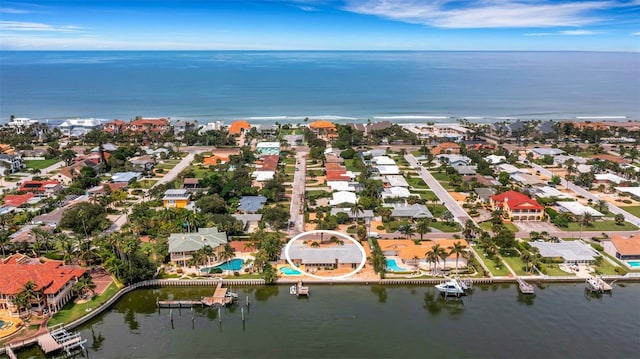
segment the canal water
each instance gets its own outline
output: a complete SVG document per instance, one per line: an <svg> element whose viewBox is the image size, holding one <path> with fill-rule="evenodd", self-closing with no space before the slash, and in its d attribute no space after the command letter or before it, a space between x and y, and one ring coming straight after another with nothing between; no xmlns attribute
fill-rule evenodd
<svg viewBox="0 0 640 359"><path fill-rule="evenodd" d="M87 341L87 357L92 358L389 358L442 358L631 358L640 355L640 284L614 285L613 294L597 296L586 293L584 284L555 284L537 288L535 297L520 295L514 285L477 286L471 295L458 299L444 299L430 286L397 286L311 285L311 298L297 298L289 293L288 286L248 287L231 288L240 295L240 304L219 311L209 308L157 309L156 299L197 299L212 293L213 288L167 288L138 290L125 296L108 311L78 329ZM18 353L20 358L42 357L40 350L33 347ZM245 303L248 296L250 305L247 310Z"/></svg>

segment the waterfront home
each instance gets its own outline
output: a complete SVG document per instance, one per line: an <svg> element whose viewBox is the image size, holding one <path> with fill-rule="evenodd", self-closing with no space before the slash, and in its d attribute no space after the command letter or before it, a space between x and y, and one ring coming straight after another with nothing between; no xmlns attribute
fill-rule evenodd
<svg viewBox="0 0 640 359"><path fill-rule="evenodd" d="M511 190L490 197L490 202L494 210L498 208L502 208L504 218L513 220L514 221L541 221L544 216L544 207L537 202L526 195L515 191Z"/></svg>
<svg viewBox="0 0 640 359"><path fill-rule="evenodd" d="M333 138L337 137L337 130L336 125L331 122L323 120L318 120L309 124L308 126L311 131L315 133L321 138L325 140L329 140Z"/></svg>
<svg viewBox="0 0 640 359"><path fill-rule="evenodd" d="M249 130L252 126L248 122L243 120L238 120L240 121L235 121L231 123L228 129L228 134L231 135L239 135L244 132Z"/></svg>
<svg viewBox="0 0 640 359"><path fill-rule="evenodd" d="M467 241L463 239L442 239L424 240L417 244L412 240L400 239L379 239L378 243L384 255L388 257L398 257L404 264L412 266L425 266L429 267L434 264L426 262L426 253L432 250L434 245L438 244L447 251L447 254L455 243L459 242L463 248L469 248ZM455 254L449 254L444 262L440 258L436 266L442 269L453 269L456 265L456 258ZM465 268L467 265L467 261L462 254L458 258L458 268ZM365 249L368 249L368 244L365 244Z"/></svg>
<svg viewBox="0 0 640 359"><path fill-rule="evenodd" d="M0 262L0 309L8 310L12 316L20 315L16 300L17 295L24 290L26 284L30 282L34 284L34 294L29 303L29 309L41 313L46 309L51 313L55 313L63 307L73 295L72 287L86 271L80 268L64 266L62 262L49 260L42 262L38 259L33 259L21 254L14 254Z"/></svg>
<svg viewBox="0 0 640 359"><path fill-rule="evenodd" d="M14 208L12 211L16 209L27 205L31 205L39 202L43 197L37 197L34 193L28 192L28 193L12 195L14 194L8 194L3 197L3 207L10 207Z"/></svg>
<svg viewBox="0 0 640 359"><path fill-rule="evenodd" d="M612 233L609 240L602 242L605 252L620 260L640 260L640 232L632 235L621 235Z"/></svg>
<svg viewBox="0 0 640 359"><path fill-rule="evenodd" d="M183 134L188 131L192 131L196 129L198 126L198 121L180 120L178 120L173 126L175 136L176 135L178 135Z"/></svg>
<svg viewBox="0 0 640 359"><path fill-rule="evenodd" d="M148 118L136 117L135 119L124 125L124 132L147 134L148 135L154 133L159 134L163 134L167 132L171 129L170 120L166 118Z"/></svg>
<svg viewBox="0 0 640 359"><path fill-rule="evenodd" d="M199 228L197 232L187 233L173 233L169 236L168 243L170 259L171 263L177 266L188 266L193 255L196 251L200 250L206 246L208 246L213 250L213 254L206 259L207 264L215 262L219 260L219 256L228 240L226 232L219 232L215 226L210 228Z"/></svg>
<svg viewBox="0 0 640 359"><path fill-rule="evenodd" d="M345 243L342 245L336 245L329 247L322 247L314 248L310 244L297 242L290 245L289 252L289 257L295 265L304 265L306 270L313 269L355 269L362 262L362 254L359 248L354 243ZM285 253L282 251L280 259L282 264L287 264Z"/></svg>
<svg viewBox="0 0 640 359"><path fill-rule="evenodd" d="M467 136L467 133L472 133L474 132L456 123L435 123L428 125L403 125L403 127L422 138L434 137L445 138L449 140L456 141Z"/></svg>
<svg viewBox="0 0 640 359"><path fill-rule="evenodd" d="M109 133L114 134L118 134L122 132L125 127L126 122L118 119L115 119L115 120L104 123L103 127L103 131Z"/></svg>
<svg viewBox="0 0 640 359"><path fill-rule="evenodd" d="M185 208L190 209L193 207L193 203L190 200L192 195L185 189L169 189L164 192L163 201L163 208Z"/></svg>
<svg viewBox="0 0 640 359"><path fill-rule="evenodd" d="M530 242L531 246L537 248L541 257L548 259L562 259L565 264L592 264L601 255L589 245L580 240L572 241L561 241L557 243L547 242Z"/></svg>
<svg viewBox="0 0 640 359"><path fill-rule="evenodd" d="M102 119L88 118L86 119L68 119L62 122L61 124L53 126L61 131L64 136L70 136L81 137L85 135L91 131L95 129L101 129L104 123L109 121Z"/></svg>

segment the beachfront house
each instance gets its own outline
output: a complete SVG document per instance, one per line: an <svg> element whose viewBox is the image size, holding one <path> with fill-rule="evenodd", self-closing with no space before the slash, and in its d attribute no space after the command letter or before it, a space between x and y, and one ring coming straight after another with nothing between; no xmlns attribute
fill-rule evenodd
<svg viewBox="0 0 640 359"><path fill-rule="evenodd" d="M42 262L38 259L30 258L22 254L14 254L0 262L0 310L6 310L13 316L19 316L16 298L24 289L26 284L30 282L34 284L34 296L30 299L29 309L36 312L41 313L46 309L50 313L54 313L61 309L74 295L72 287L85 273L85 269L68 266L64 266L63 262L50 260Z"/></svg>
<svg viewBox="0 0 640 359"><path fill-rule="evenodd" d="M188 266L190 261L193 257L194 253L208 245L213 250L213 254L206 258L206 264L211 264L216 262L220 259L220 255L228 241L226 232L219 232L215 226L210 228L199 228L198 232L188 233L172 233L168 240L170 262L177 266Z"/></svg>

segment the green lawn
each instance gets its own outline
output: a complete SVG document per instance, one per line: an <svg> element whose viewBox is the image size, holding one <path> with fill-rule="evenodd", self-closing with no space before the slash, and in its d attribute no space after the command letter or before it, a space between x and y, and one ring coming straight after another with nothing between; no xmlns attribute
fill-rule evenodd
<svg viewBox="0 0 640 359"><path fill-rule="evenodd" d="M558 264L556 263L540 263L541 267L545 270L547 275L550 276L575 276L575 273L569 273L564 271L560 269Z"/></svg>
<svg viewBox="0 0 640 359"><path fill-rule="evenodd" d="M93 297L89 302L77 304L72 301L70 301L48 321L48 326L52 326L61 323L69 323L85 315L87 308L95 308L100 306L115 294L118 290L117 286L112 282L110 285L101 295Z"/></svg>
<svg viewBox="0 0 640 359"><path fill-rule="evenodd" d="M407 179L408 184L413 187L417 189L430 189L430 187L426 185L426 184L421 178L415 177L411 177Z"/></svg>
<svg viewBox="0 0 640 359"><path fill-rule="evenodd" d="M444 189L449 190L453 190L454 188L450 183L450 179L448 175L444 172L440 173L436 172L431 172L431 173L436 180L441 184Z"/></svg>
<svg viewBox="0 0 640 359"><path fill-rule="evenodd" d="M439 200L437 196L433 191L423 191L419 192L420 196L423 200L424 199L428 200L426 201ZM428 203L427 206L428 207L429 207Z"/></svg>
<svg viewBox="0 0 640 359"><path fill-rule="evenodd" d="M476 247L472 248L479 254L479 256L490 271L494 276L508 276L510 273L508 269L502 263L502 262L498 256L498 264L492 260L487 258L484 253L483 249L476 246Z"/></svg>
<svg viewBox="0 0 640 359"><path fill-rule="evenodd" d="M460 232L462 229L460 225L456 222L451 222L448 224L445 222L430 222L430 227L439 230L443 232Z"/></svg>
<svg viewBox="0 0 640 359"><path fill-rule="evenodd" d="M480 228L486 231L491 231L493 225L491 221L486 221L479 224ZM520 230L512 223L508 222L507 223L503 223L504 227L505 227L509 230L515 233L516 233Z"/></svg>
<svg viewBox="0 0 640 359"><path fill-rule="evenodd" d="M627 212L636 216L640 216L640 206L625 206L623 207L619 207L623 210Z"/></svg>
<svg viewBox="0 0 640 359"><path fill-rule="evenodd" d="M153 180L145 179L143 180L135 181L136 185L131 187L131 188L135 188L150 189L157 181L158 180Z"/></svg>
<svg viewBox="0 0 640 359"><path fill-rule="evenodd" d="M27 168L32 169L39 169L41 170L46 168L60 161L60 159L56 158L51 158L53 159L37 160L26 160L22 162Z"/></svg>
<svg viewBox="0 0 640 359"><path fill-rule="evenodd" d="M354 166L354 159L345 159L344 161L344 165L348 171L360 172L358 168Z"/></svg>
<svg viewBox="0 0 640 359"><path fill-rule="evenodd" d="M596 220L598 221L593 221L591 225L587 226L583 226L582 231L627 231L636 230L639 228L635 225L625 221L623 225L617 225L614 220ZM580 231L581 224L577 222L570 222L565 230L570 231Z"/></svg>
<svg viewBox="0 0 640 359"><path fill-rule="evenodd" d="M522 276L531 275L531 273L526 273L524 269L525 265L525 263L518 257L502 257L503 261L506 262L517 275ZM532 265L530 263L530 269Z"/></svg>

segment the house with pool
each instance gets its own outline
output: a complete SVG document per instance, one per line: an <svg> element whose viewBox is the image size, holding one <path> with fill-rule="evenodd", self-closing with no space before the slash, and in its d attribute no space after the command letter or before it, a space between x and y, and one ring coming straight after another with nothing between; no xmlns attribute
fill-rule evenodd
<svg viewBox="0 0 640 359"><path fill-rule="evenodd" d="M463 248L469 248L467 241L463 239L437 239L421 241L418 245L412 240L402 240L378 239L378 243L383 253L387 258L387 267L389 271L397 271L401 272L415 270L415 268L429 268L434 264L426 262L426 253L430 251L435 244L439 244L443 248L449 253L455 243L460 242ZM438 268L451 269L456 268L456 254L450 254L443 263L441 259L437 264ZM467 259L460 255L457 260L458 269L467 267ZM365 245L365 250L368 251L368 245Z"/></svg>
<svg viewBox="0 0 640 359"><path fill-rule="evenodd" d="M605 252L624 262L632 269L640 269L640 234L635 234L627 236L616 234L610 234L610 240L602 242Z"/></svg>
<svg viewBox="0 0 640 359"><path fill-rule="evenodd" d="M208 257L206 263L209 264L219 261L219 256L228 240L226 232L219 232L215 226L210 228L199 228L197 232L187 233L175 233L171 234L168 240L170 258L170 262L177 266L187 266L192 257L195 252L207 246L213 248L213 255Z"/></svg>
<svg viewBox="0 0 640 359"><path fill-rule="evenodd" d="M303 265L306 270L339 269L345 269L352 270L356 269L362 260L362 251L354 244L346 243L343 245L337 245L329 247L319 247L315 248L311 246L311 243L295 243L290 246L289 252L289 256L292 262L298 267ZM284 250L280 258L282 264L288 264Z"/></svg>

